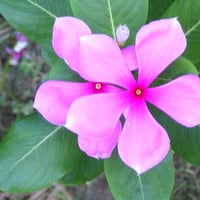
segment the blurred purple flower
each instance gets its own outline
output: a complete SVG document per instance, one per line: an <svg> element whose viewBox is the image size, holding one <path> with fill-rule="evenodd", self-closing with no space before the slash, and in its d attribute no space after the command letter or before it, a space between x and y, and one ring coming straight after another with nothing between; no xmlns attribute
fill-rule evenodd
<svg viewBox="0 0 200 200"><path fill-rule="evenodd" d="M13 49L7 47L6 50L6 52L11 55L12 55L10 60L9 63L10 65L17 66L19 63L19 61L23 56L25 52L25 50L26 46L27 48L28 42L25 36L24 37L21 33L17 32L16 31L15 36L17 40L17 41Z"/></svg>

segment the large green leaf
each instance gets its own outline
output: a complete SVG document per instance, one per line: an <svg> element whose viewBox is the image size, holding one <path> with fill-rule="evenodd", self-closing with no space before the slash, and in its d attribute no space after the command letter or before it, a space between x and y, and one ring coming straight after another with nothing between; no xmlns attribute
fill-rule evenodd
<svg viewBox="0 0 200 200"><path fill-rule="evenodd" d="M174 173L173 162L171 152L169 154L161 163L147 172L139 176L130 168L125 165L119 158L116 151L111 158L105 161L105 172L110 188L115 200L169 200L170 196L174 183Z"/></svg>
<svg viewBox="0 0 200 200"><path fill-rule="evenodd" d="M187 38L188 43L187 48L184 54L184 56L191 60L192 62L196 63L200 62L200 58L199 54L200 50L200 33L199 35L200 29L200 14L199 10L200 6L200 1L198 0L187 0L189 1L181 0L176 0L169 8L162 17L178 17L178 19L181 23L182 25Z"/></svg>
<svg viewBox="0 0 200 200"><path fill-rule="evenodd" d="M59 182L65 185L74 185L86 183L88 181L89 181L97 176L101 173L103 172L103 162L100 160L95 160L91 158L86 159L82 158L84 159L79 160L79 165L75 166L74 167L70 172L59 180Z"/></svg>
<svg viewBox="0 0 200 200"><path fill-rule="evenodd" d="M14 0L16 1L10 0L0 0L0 12L6 19L9 23L19 31L30 39L34 40L36 42L41 44L45 44L46 42L50 44L51 38L52 27L55 17L56 16L71 15L70 5L69 4L69 0L57 0L56 2L53 0Z"/></svg>
<svg viewBox="0 0 200 200"><path fill-rule="evenodd" d="M80 151L77 144L75 135L67 132L63 127L56 127L48 123L38 115L32 115L27 118L17 121L12 127L9 132L0 145L0 170L1 174L0 179L0 190L17 193L33 191L48 186L73 170L76 167L78 171L79 161L82 167L82 162L88 163L87 161L88 157ZM93 159L93 161L89 160L93 163L98 162L97 166L99 166L98 173L101 169L102 163Z"/></svg>
<svg viewBox="0 0 200 200"><path fill-rule="evenodd" d="M145 23L146 21L148 10L148 0L125 0L127 1L121 0L100 0L96 1L86 0L70 0L72 9L75 16L80 18L84 20L91 28L93 32L98 33L104 33L111 36L111 37L115 38L115 32L116 28L121 24L126 24L129 28L131 33L129 42L130 40L133 44L135 34L139 27Z"/></svg>
<svg viewBox="0 0 200 200"><path fill-rule="evenodd" d="M176 78L182 75L187 74L194 74L198 75L198 72L195 66L189 60L184 57L180 57L171 64L165 71L160 74L158 78L154 81L152 85L159 85L170 81L171 80Z"/></svg>
<svg viewBox="0 0 200 200"><path fill-rule="evenodd" d="M155 20L161 18L161 17L166 10L171 4L171 3L175 1L175 0L149 0L149 8L148 17L148 21Z"/></svg>
<svg viewBox="0 0 200 200"><path fill-rule="evenodd" d="M63 60L59 59L52 65L52 66L51 70L49 74L49 79L57 80L61 80L77 82L83 82L84 80L75 72L69 69L65 62Z"/></svg>

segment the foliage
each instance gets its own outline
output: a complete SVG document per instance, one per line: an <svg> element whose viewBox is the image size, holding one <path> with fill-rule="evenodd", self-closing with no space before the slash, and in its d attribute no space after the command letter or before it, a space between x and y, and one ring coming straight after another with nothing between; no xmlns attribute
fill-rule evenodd
<svg viewBox="0 0 200 200"><path fill-rule="evenodd" d="M42 118L36 114L32 114L24 118L17 120L12 126L7 134L0 144L0 190L15 193L22 193L37 190L48 186L58 181L66 185L76 185L84 183L94 178L104 171L115 200L129 199L144 200L148 199L159 200L166 200L170 198L171 193L174 183L174 170L171 151L163 162L143 175L138 176L120 160L116 152L113 153L112 157L104 161L90 158L80 151L77 144L77 136L62 127L56 127L48 123ZM68 68L66 64L56 56L51 47L52 28L55 17L62 16L74 16L84 20L91 28L94 33L104 33L116 39L115 32L118 25L125 24L130 28L131 35L126 44L134 44L135 40L135 34L141 26L154 19L177 17L183 27L187 39L188 45L183 57L176 61L163 73L158 78L153 84L158 85L183 74L198 74L198 69L197 65L200 61L199 51L200 53L200 15L199 10L200 4L200 0L170 0L166 1L144 0L129 0L125 1L121 0L97 0L93 1L85 0L81 1L77 0L0 0L0 13L14 28L18 30L28 38L41 46L43 58L50 66L49 79L71 81L77 82L84 81L78 74ZM173 152L194 165L200 166L200 158L199 154L200 142L200 130L199 126L192 128L186 128L174 122L168 117L160 111L150 106L151 111L158 121L162 123L169 134L171 141L171 147ZM35 66L23 60L19 67L26 73L34 73L39 74L40 66ZM22 107L18 108L14 101L14 108L17 112L23 112Z"/></svg>

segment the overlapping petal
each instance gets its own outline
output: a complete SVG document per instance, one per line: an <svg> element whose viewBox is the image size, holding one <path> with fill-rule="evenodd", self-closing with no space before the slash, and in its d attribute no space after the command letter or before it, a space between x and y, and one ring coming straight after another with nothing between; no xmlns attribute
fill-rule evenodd
<svg viewBox="0 0 200 200"><path fill-rule="evenodd" d="M130 87L134 80L125 62L120 49L116 42L108 36L101 34L94 34L92 35L84 36L80 38L80 50L79 61L80 59L78 70L80 75L84 78L89 81L98 82L104 82L116 84L125 87Z"/></svg>
<svg viewBox="0 0 200 200"><path fill-rule="evenodd" d="M142 27L139 31L136 36L136 42L135 46L137 58L138 63L139 73L138 81L143 83L144 86L149 86L152 81L171 63L181 55L185 49L186 45L186 39L183 31L180 24L176 18L169 19L164 19L152 22Z"/></svg>
<svg viewBox="0 0 200 200"><path fill-rule="evenodd" d="M118 151L121 158L127 165L135 170L139 174L143 173L156 165L165 158L170 148L170 144L168 136L165 130L157 123L148 110L147 106L143 100L139 101L136 100L131 107L122 132L119 138L118 147Z"/></svg>
<svg viewBox="0 0 200 200"><path fill-rule="evenodd" d="M188 127L192 127L198 125L200 122L200 80L198 76L194 75L184 75L164 85L152 88L149 88L146 93L146 97L147 101L159 108L170 116L175 120L183 125L187 126Z"/></svg>
<svg viewBox="0 0 200 200"><path fill-rule="evenodd" d="M54 50L59 57L65 60L68 65L74 70L77 71L78 54L79 50L80 41L80 37L84 35L90 35L91 31L89 27L82 20L72 17L57 17L55 21L53 28L52 41L52 45Z"/></svg>
<svg viewBox="0 0 200 200"><path fill-rule="evenodd" d="M88 137L98 137L113 131L115 129L117 124L120 117L127 105L127 100L124 95L125 92L120 92L114 93L104 93L84 96L78 99L72 103L67 114L67 122L65 126L67 128L81 136Z"/></svg>
<svg viewBox="0 0 200 200"><path fill-rule="evenodd" d="M87 155L98 159L98 158L105 159L110 157L112 153L112 152L116 145L118 141L119 135L121 131L121 125L119 121L115 129L114 130L109 132L103 133L103 136L97 137L89 137L81 135L78 136L78 141L80 149L86 153Z"/></svg>
<svg viewBox="0 0 200 200"><path fill-rule="evenodd" d="M56 81L50 80L52 81L47 81L41 85L37 91L35 98L34 105L33 105L35 109L36 109L40 112L43 117L51 123L57 125L64 125L66 122L66 117L69 107L74 100L83 95L89 94L93 93L93 89L91 84L89 83L73 83L61 81Z"/></svg>
<svg viewBox="0 0 200 200"><path fill-rule="evenodd" d="M122 49L122 54L127 65L129 69L129 70L133 71L131 70L136 70L138 67L136 55L135 48L133 45L129 45L131 46L128 46Z"/></svg>

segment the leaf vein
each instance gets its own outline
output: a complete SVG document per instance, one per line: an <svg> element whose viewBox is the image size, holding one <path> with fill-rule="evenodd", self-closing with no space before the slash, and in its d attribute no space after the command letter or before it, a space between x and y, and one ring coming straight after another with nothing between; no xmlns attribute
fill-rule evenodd
<svg viewBox="0 0 200 200"><path fill-rule="evenodd" d="M111 7L110 0L107 0L109 14L110 20L112 31L113 37L115 41L116 39L115 30L114 21L112 13L112 8Z"/></svg>
<svg viewBox="0 0 200 200"><path fill-rule="evenodd" d="M62 128L62 126L58 126L60 127L55 128L51 133L42 139L39 143L34 146L23 156L18 160L10 167L8 171L10 171L25 159L38 148L47 140L52 136L61 128Z"/></svg>
<svg viewBox="0 0 200 200"><path fill-rule="evenodd" d="M199 25L200 27L200 18L199 21L195 24L189 29L185 32L186 37L187 36L194 31L195 31L195 28L196 30Z"/></svg>
<svg viewBox="0 0 200 200"><path fill-rule="evenodd" d="M141 190L141 192L142 200L146 200L144 198L144 196L143 186L140 174L138 177Z"/></svg>
<svg viewBox="0 0 200 200"><path fill-rule="evenodd" d="M40 5L31 0L27 0L28 2L38 8L46 13L50 16L54 18L56 18L56 16L52 13Z"/></svg>

